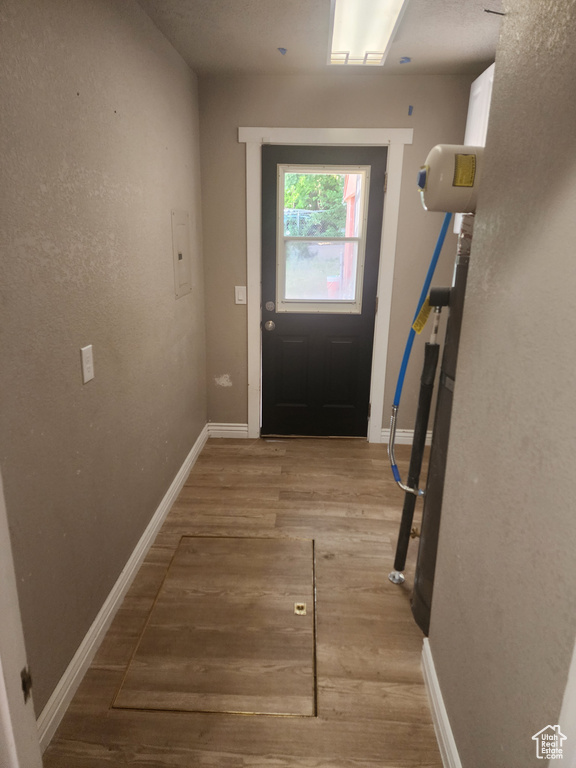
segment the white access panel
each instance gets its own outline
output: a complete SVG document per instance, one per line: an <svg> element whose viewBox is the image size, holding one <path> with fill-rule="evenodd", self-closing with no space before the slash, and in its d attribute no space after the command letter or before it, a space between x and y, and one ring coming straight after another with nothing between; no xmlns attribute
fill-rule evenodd
<svg viewBox="0 0 576 768"><path fill-rule="evenodd" d="M492 64L489 68L482 73L471 85L470 97L464 141L464 145L485 146L487 133L494 76L495 64Z"/></svg>
<svg viewBox="0 0 576 768"><path fill-rule="evenodd" d="M172 210L172 233L175 291L176 299L191 292L191 256L190 247L189 214L185 211L180 211Z"/></svg>
<svg viewBox="0 0 576 768"><path fill-rule="evenodd" d="M464 145L468 146L485 147L486 141L494 77L495 63L488 68L471 85L469 105L465 132ZM454 223L454 232L459 234L462 224L462 214L457 214Z"/></svg>

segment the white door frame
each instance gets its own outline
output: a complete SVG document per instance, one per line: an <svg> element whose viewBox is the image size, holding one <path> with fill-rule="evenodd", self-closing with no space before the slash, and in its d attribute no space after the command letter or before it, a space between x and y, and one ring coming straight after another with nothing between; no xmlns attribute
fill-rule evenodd
<svg viewBox="0 0 576 768"><path fill-rule="evenodd" d="M561 731L568 739L563 744L563 759L562 764L563 768L576 768L576 642L574 647L561 709L560 715L557 723L560 725Z"/></svg>
<svg viewBox="0 0 576 768"><path fill-rule="evenodd" d="M387 171L387 188L384 204L378 285L377 293L381 310L376 313L370 394L371 412L368 428L368 442L382 442L382 425L385 377L398 221L404 145L412 143L413 129L333 129L240 127L239 142L246 144L246 209L247 231L247 297L248 351L248 437L257 438L260 434L261 391L261 144L299 145L388 146Z"/></svg>
<svg viewBox="0 0 576 768"><path fill-rule="evenodd" d="M38 733L34 712L32 698L25 704L20 673L27 665L23 634L16 587L16 581L1 476L0 478L0 614L2 618L0 622L0 765L4 768L42 768L42 761Z"/></svg>

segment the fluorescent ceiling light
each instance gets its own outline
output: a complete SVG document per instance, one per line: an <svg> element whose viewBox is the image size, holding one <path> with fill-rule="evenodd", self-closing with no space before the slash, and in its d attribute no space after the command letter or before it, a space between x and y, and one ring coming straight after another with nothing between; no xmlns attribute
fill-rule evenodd
<svg viewBox="0 0 576 768"><path fill-rule="evenodd" d="M377 66L383 64L395 34L400 24L408 0L331 0L331 27L332 31L329 63L337 65L368 65Z"/></svg>

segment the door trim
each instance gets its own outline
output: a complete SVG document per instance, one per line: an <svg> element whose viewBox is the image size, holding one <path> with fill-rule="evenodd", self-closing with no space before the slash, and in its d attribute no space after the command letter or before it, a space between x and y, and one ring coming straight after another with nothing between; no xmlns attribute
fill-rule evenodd
<svg viewBox="0 0 576 768"><path fill-rule="evenodd" d="M32 698L25 701L22 690L21 670L28 667L17 589L17 585L2 481L0 476L0 614L2 618L0 625L0 764L9 768L41 768L42 764L39 739Z"/></svg>
<svg viewBox="0 0 576 768"><path fill-rule="evenodd" d="M238 142L246 144L247 298L248 360L248 437L255 438L260 437L261 384L261 144L384 146L388 146L387 179L387 190L384 200L383 220L377 295L381 308L388 307L388 311L379 311L376 315L373 350L370 398L372 407L368 430L368 442L379 443L382 439L383 405L394 266L395 260L404 146L413 142L413 129L373 129L335 128L329 129L248 127L239 127Z"/></svg>

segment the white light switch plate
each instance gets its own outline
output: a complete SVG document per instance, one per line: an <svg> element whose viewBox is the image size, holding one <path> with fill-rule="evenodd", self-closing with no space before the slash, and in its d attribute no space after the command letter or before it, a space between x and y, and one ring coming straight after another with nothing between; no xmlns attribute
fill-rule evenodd
<svg viewBox="0 0 576 768"><path fill-rule="evenodd" d="M247 299L246 286L235 286L235 304L247 304Z"/></svg>
<svg viewBox="0 0 576 768"><path fill-rule="evenodd" d="M81 349L82 371L84 384L93 379L94 375L93 348L91 344L82 348Z"/></svg>

